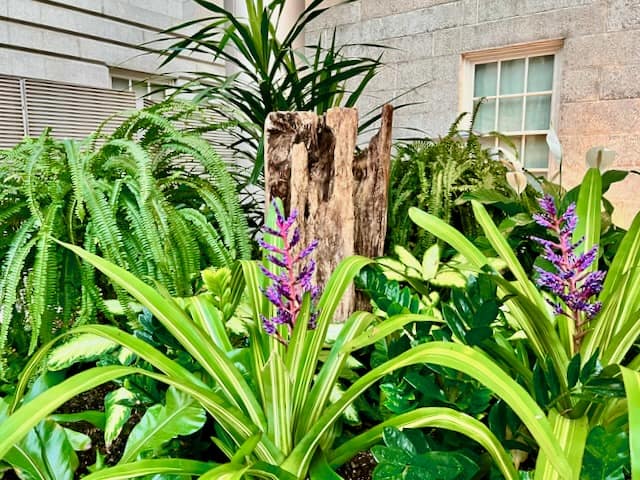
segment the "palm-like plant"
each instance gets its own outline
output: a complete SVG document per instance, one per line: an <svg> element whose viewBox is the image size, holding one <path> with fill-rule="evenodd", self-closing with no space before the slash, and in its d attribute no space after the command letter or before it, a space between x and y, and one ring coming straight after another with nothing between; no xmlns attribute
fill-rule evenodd
<svg viewBox="0 0 640 480"><path fill-rule="evenodd" d="M179 32L184 38L167 49L165 64L186 51L211 55L213 61L221 60L238 71L232 76L210 72L195 72L196 80L184 88L198 93L198 98L206 101L209 106L239 127L230 131L238 137L237 150L242 153L249 153L250 161L255 161L250 179L255 182L263 170L262 141L264 124L268 114L275 111L315 111L318 115L335 106L353 107L381 65L379 58L347 57L344 53L344 46L336 46L335 37L327 47L323 47L321 39L314 45L305 47L300 45L306 27L329 8L322 6L323 0L312 0L287 32L279 32L285 0L245 0L247 18L241 18L210 0L193 0L212 13L209 17L185 23L172 28L166 32ZM201 26L195 33L184 33L183 29Z"/></svg>
<svg viewBox="0 0 640 480"><path fill-rule="evenodd" d="M0 257L2 261L2 275L0 279L0 350L5 351L10 330L14 348L23 356L27 342L31 352L40 341L48 341L61 329L96 320L98 313L112 319L114 310L131 314L129 297L119 288L112 290L108 283L98 277L94 268L80 262L66 250L57 248L54 237L85 248L126 267L148 281L155 281L174 294L190 295L192 282L202 268L209 265L228 265L236 259L248 258L250 251L246 224L241 213L234 183L217 153L200 136L177 130L170 121L181 119L163 114L165 105L133 114L110 136L94 135L82 141L55 140L46 132L40 138L27 140L11 150L0 152L0 176L5 181L0 196ZM199 164L201 172L190 173L180 163L187 160ZM120 302L105 302L102 295ZM30 340L25 339L25 330L30 331Z"/></svg>

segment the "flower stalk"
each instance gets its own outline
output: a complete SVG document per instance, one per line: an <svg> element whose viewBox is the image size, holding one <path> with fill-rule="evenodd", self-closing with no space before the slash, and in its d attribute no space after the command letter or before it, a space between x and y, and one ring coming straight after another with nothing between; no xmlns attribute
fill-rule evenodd
<svg viewBox="0 0 640 480"><path fill-rule="evenodd" d="M259 245L268 253L266 259L277 273L263 265L260 266L261 272L271 280L271 285L261 291L276 308L276 314L270 318L261 315L262 324L266 333L273 336L284 345L288 345L288 340L278 327L282 325L286 326L289 339L298 320L302 305L304 295L308 293L311 297L312 307L308 325L308 329L315 329L318 313L315 308L316 301L319 295L319 288L312 283L312 279L316 266L315 261L308 258L318 245L318 240L313 240L306 248L299 249L300 237L300 231L298 227L294 227L297 219L297 211L293 210L288 218L283 213L274 201L273 205L276 215L275 228L263 226L263 233L278 237L278 245L271 244L263 239L258 241Z"/></svg>
<svg viewBox="0 0 640 480"><path fill-rule="evenodd" d="M533 215L534 221L546 229L555 237L555 241L536 237L531 238L544 248L542 257L552 264L554 271L548 271L538 266L534 267L538 274L537 285L553 293L560 301L550 302L556 315L563 315L572 319L574 324L573 343L574 351L578 351L583 338L587 332L587 325L599 312L602 307L601 302L591 299L601 291L605 275L604 271L589 271L591 266L597 258L598 245L579 255L577 251L584 241L584 237L573 243L572 236L577 224L576 206L573 202L561 216L558 211L553 198L547 195L539 201L542 213Z"/></svg>

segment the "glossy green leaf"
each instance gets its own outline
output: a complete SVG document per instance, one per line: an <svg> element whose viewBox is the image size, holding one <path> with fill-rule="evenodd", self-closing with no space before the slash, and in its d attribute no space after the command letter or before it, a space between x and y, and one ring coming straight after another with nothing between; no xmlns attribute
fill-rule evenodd
<svg viewBox="0 0 640 480"><path fill-rule="evenodd" d="M30 430L22 441L16 443L3 458L17 471L23 480L73 480L75 471L78 466L78 458L63 428L51 420L43 420L34 428Z"/></svg>
<svg viewBox="0 0 640 480"><path fill-rule="evenodd" d="M130 391L125 388L120 388L110 392L106 395L104 400L105 412L105 418L104 437L106 446L110 447L112 443L119 435L131 415L132 408L122 403L126 401L131 401L135 399L135 395Z"/></svg>
<svg viewBox="0 0 640 480"><path fill-rule="evenodd" d="M583 463L580 480L625 480L625 467L629 461L629 435L626 431L608 432L603 426L596 426L589 433L586 444Z"/></svg>
<svg viewBox="0 0 640 480"><path fill-rule="evenodd" d="M86 362L95 360L117 348L116 343L102 337L86 334L70 339L52 351L47 361L47 368L51 370L60 370L65 369L78 362Z"/></svg>
<svg viewBox="0 0 640 480"><path fill-rule="evenodd" d="M466 436L476 441L486 449L493 458L504 477L510 480L517 480L518 476L510 456L495 436L484 424L470 416L449 408L435 407L426 407L396 416L349 440L332 452L330 452L329 459L330 464L336 467L350 459L355 453L368 449L382 438L386 427L403 428L440 428L457 432ZM395 447L404 448L404 442L394 442Z"/></svg>
<svg viewBox="0 0 640 480"><path fill-rule="evenodd" d="M166 393L165 405L155 405L147 409L143 417L130 433L121 459L122 464L135 460L143 453L149 451L156 453L161 451L162 446L172 439L178 436L191 434L201 429L207 419L204 409L191 398L173 387L169 387Z"/></svg>

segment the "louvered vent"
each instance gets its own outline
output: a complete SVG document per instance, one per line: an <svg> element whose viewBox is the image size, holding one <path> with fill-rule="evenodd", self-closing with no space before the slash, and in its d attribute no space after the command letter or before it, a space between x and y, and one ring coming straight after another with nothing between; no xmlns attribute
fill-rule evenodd
<svg viewBox="0 0 640 480"><path fill-rule="evenodd" d="M20 81L18 78L0 76L0 148L10 148L21 141L24 135L24 131L22 107Z"/></svg>
<svg viewBox="0 0 640 480"><path fill-rule="evenodd" d="M135 93L78 86L45 81L31 80L26 80L26 93L29 129L30 136L37 136L47 127L51 127L53 136L59 138L82 138L92 133L106 120L116 114L136 108ZM104 133L111 133L123 118L113 117L103 129Z"/></svg>

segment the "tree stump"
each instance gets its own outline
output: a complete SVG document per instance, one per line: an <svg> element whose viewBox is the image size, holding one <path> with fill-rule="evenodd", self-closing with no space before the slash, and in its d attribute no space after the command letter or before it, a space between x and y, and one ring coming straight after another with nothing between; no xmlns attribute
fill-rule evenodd
<svg viewBox="0 0 640 480"><path fill-rule="evenodd" d="M287 214L293 209L297 209L302 245L318 238L319 244L314 256L317 263L316 282L322 288L339 262L346 257L356 254L372 257L380 256L383 252L387 221L387 205L393 107L384 105L380 131L374 136L366 149L356 154L358 115L357 109L333 108L320 117L310 112L274 112L268 116L265 126L265 178L266 206L274 196L282 200ZM352 286L337 311L334 321L344 321L359 305Z"/></svg>

